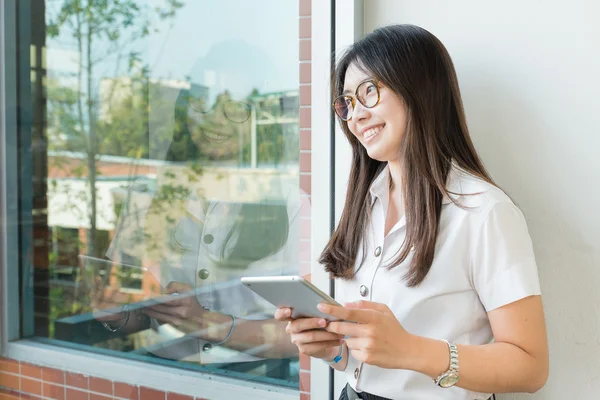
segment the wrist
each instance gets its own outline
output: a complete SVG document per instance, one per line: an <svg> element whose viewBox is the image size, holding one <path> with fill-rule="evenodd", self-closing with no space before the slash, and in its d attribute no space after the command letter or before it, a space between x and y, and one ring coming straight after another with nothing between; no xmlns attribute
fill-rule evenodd
<svg viewBox="0 0 600 400"><path fill-rule="evenodd" d="M406 358L403 360L401 368L415 371L426 375L433 379L437 377L442 373L448 369L449 363L449 354L448 345L442 340L434 339L412 335L409 341L409 352Z"/></svg>
<svg viewBox="0 0 600 400"><path fill-rule="evenodd" d="M215 312L210 312L209 318L205 318L205 324L207 320L208 321L205 327L206 332L208 337L204 339L216 343L221 343L228 339L232 332L234 328L235 319L232 315Z"/></svg>
<svg viewBox="0 0 600 400"><path fill-rule="evenodd" d="M342 343L341 345L331 348L328 350L334 354L327 357L321 358L322 361L327 364L333 367L333 366L338 364L343 358L344 349L344 345Z"/></svg>
<svg viewBox="0 0 600 400"><path fill-rule="evenodd" d="M321 357L322 360L326 362L330 362L334 360L334 359L340 352L341 345L338 346L327 348L327 354L323 357Z"/></svg>

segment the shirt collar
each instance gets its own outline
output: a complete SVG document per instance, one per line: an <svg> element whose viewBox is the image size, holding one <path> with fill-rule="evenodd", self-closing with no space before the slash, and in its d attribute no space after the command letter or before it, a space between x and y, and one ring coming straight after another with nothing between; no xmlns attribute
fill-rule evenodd
<svg viewBox="0 0 600 400"><path fill-rule="evenodd" d="M390 180L390 174L388 165L387 164L375 179L371 185L370 190L371 202L372 206L377 198L381 200L386 199L389 194Z"/></svg>
<svg viewBox="0 0 600 400"><path fill-rule="evenodd" d="M446 188L449 193L443 196L442 204L448 204L452 202L451 196L455 201L463 194L461 178L465 173L453 162L446 181ZM389 166L386 165L384 169L380 172L371 185L370 190L371 206L378 197L381 200L386 199L389 194L390 180Z"/></svg>

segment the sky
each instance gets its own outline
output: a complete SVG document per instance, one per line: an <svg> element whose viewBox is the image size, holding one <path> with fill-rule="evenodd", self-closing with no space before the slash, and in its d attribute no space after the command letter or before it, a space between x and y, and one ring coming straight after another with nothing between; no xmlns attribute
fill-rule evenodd
<svg viewBox="0 0 600 400"><path fill-rule="evenodd" d="M149 64L152 78L184 80L188 76L193 82L211 87L213 94L226 87L245 95L254 87L264 92L298 89L298 0L182 0L185 4L174 19L155 25L159 30L130 47L142 53L142 58ZM70 31L64 30L58 38L48 38L47 62L49 73L65 76L77 70L78 53ZM108 51L105 43L95 43L94 48L100 61L96 68L95 79L125 75L126 62L122 61L119 65L113 52ZM152 7L163 4L164 0L139 0L139 4L144 4ZM50 6L47 19L51 19L53 11ZM61 1L54 1L53 6L58 7Z"/></svg>

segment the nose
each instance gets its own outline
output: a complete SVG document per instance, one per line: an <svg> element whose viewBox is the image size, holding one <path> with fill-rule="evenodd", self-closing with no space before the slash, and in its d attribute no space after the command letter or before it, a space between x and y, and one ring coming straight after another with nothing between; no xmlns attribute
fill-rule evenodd
<svg viewBox="0 0 600 400"><path fill-rule="evenodd" d="M360 101L356 100L354 106L353 112L352 115L352 119L356 122L366 119L370 116L370 111L368 108L364 107Z"/></svg>

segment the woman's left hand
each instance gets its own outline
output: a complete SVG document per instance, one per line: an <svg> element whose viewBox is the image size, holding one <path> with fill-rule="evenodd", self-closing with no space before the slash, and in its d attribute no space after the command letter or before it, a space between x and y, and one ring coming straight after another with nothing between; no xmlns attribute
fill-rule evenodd
<svg viewBox="0 0 600 400"><path fill-rule="evenodd" d="M412 336L401 325L387 305L368 301L360 301L355 303L346 303L345 307L320 303L318 309L324 313L339 318L345 322L330 322L326 329L330 332L342 334L348 337L345 341L349 350L354 358L362 362L384 368L403 368L403 362L407 357L410 346L409 342Z"/></svg>

